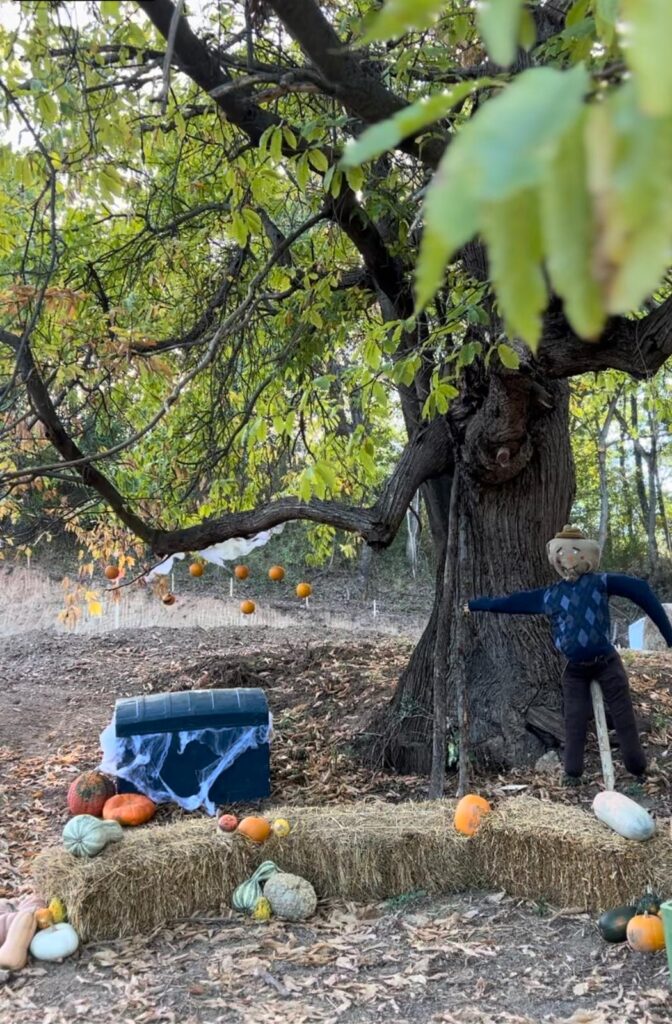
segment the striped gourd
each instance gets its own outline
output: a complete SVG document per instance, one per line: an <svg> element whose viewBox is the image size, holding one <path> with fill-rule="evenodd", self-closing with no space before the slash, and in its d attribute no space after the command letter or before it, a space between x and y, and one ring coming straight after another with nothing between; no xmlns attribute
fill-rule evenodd
<svg viewBox="0 0 672 1024"><path fill-rule="evenodd" d="M234 909L241 912L252 913L258 901L263 896L262 883L266 882L269 878L279 870L273 861L265 861L259 866L251 877L235 889L232 899L232 904Z"/></svg>

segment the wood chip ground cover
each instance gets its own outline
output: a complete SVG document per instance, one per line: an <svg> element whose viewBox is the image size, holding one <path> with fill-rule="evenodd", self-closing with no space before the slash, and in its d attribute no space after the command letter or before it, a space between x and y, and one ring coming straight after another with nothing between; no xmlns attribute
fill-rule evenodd
<svg viewBox="0 0 672 1024"><path fill-rule="evenodd" d="M181 922L157 935L85 947L78 956L60 965L33 965L0 983L0 1022L60 1024L65 1021L207 1024L221 1021L296 1024L319 1022L435 1021L450 1024L627 1024L669 1022L671 1005L665 956L644 957L601 941L590 918L508 899L502 894L473 893L437 900L416 893L387 905L361 906L327 903L307 926L255 925L220 907L213 917ZM426 780L366 769L350 754L350 743L370 709L390 695L410 644L387 636L348 634L250 630L151 629L84 638L37 634L10 638L0 654L0 896L25 890L31 857L58 836L68 815L64 798L73 776L97 762L98 737L118 696L195 686L261 685L267 690L278 730L273 752L274 799L296 803L345 801L369 795L395 801L424 795ZM640 798L659 814L669 814L669 744L672 737L672 661L669 655L638 657L630 672L641 715L647 720L651 778ZM478 788L495 796L517 786L534 795L589 804L597 785L597 761L592 750L589 783L576 794L561 790L557 776L521 772L476 780ZM160 818L168 820L181 812L161 807Z"/></svg>

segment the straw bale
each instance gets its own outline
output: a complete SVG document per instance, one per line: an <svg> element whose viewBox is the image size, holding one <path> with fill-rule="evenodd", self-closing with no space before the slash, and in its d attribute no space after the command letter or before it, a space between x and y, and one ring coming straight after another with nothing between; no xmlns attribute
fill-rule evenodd
<svg viewBox="0 0 672 1024"><path fill-rule="evenodd" d="M280 868L310 879L320 897L333 896L366 900L389 898L413 891L450 892L465 890L474 880L468 840L452 830L453 801L396 805L368 802L331 807L269 808L266 817L285 816L293 825L292 833L284 839L272 838L262 846L255 846L240 836L222 833L211 818L127 830L122 842L110 845L98 856L90 860L76 858L57 847L46 851L34 860L33 875L38 891L48 898L58 896L64 901L73 924L83 939L107 939L149 932L173 920L228 905L233 891L264 860L274 860Z"/></svg>
<svg viewBox="0 0 672 1024"><path fill-rule="evenodd" d="M647 884L667 874L668 882L672 882L672 848L666 828L650 841L642 843L623 839L597 820L591 813L576 807L521 796L503 801L485 820L475 839L473 852L487 886L505 890L509 895L547 902L557 907L571 907L597 912L631 901L642 895Z"/></svg>

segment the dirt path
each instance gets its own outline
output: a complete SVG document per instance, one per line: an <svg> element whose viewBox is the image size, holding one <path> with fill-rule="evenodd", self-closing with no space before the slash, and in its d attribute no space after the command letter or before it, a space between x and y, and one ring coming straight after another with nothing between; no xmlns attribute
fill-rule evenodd
<svg viewBox="0 0 672 1024"><path fill-rule="evenodd" d="M215 918L184 922L148 938L86 946L79 956L57 966L33 964L0 986L1 1024L59 1024L66 1021L134 1022L304 1024L327 1022L435 1021L450 1024L635 1024L661 1024L671 1018L665 957L646 957L601 942L593 921L491 894L473 893L437 900L413 893L390 904L366 907L326 903L310 926L255 925L214 906ZM0 654L0 896L27 890L31 856L57 838L67 815L64 795L73 776L97 763L97 741L118 696L197 686L264 686L278 729L273 748L274 799L308 803L351 800L369 794L395 801L424 795L426 780L364 769L349 753L349 744L369 710L389 696L408 653L409 643L387 636L296 629L292 631L257 628L126 630L87 638L39 633L9 638ZM668 753L671 717L670 662L661 655L634 667L633 682L642 712L652 719L648 740L655 766L647 798L664 811L669 790ZM556 780L522 772L476 781L495 796L514 784L541 796L590 802L595 780L576 795L559 790ZM168 821L182 812L161 807L158 819Z"/></svg>

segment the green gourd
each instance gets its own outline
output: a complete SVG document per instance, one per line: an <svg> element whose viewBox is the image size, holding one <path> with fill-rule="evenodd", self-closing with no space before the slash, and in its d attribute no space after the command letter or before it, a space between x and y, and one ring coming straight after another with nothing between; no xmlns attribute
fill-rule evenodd
<svg viewBox="0 0 672 1024"><path fill-rule="evenodd" d="M624 905L605 912L598 920L598 929L601 935L607 942L614 943L625 942L627 935L627 926L629 922L637 913L637 908L633 905Z"/></svg>
<svg viewBox="0 0 672 1024"><path fill-rule="evenodd" d="M65 849L76 857L93 857L100 853L109 842L120 841L123 837L123 829L118 822L101 820L91 815L84 814L75 816L68 821L63 830L62 837Z"/></svg>
<svg viewBox="0 0 672 1024"><path fill-rule="evenodd" d="M649 890L639 901L636 908L638 914L651 914L649 915L659 914L662 900L655 892Z"/></svg>
<svg viewBox="0 0 672 1024"><path fill-rule="evenodd" d="M273 861L266 861L261 864L250 878L235 889L232 899L233 908L239 912L252 913L263 894L261 883L266 881L279 870Z"/></svg>
<svg viewBox="0 0 672 1024"><path fill-rule="evenodd" d="M295 921L302 921L311 917L315 912L317 904L317 896L311 883L302 877L290 873L276 872L269 880L264 889L264 896L268 901L274 915L282 920Z"/></svg>

